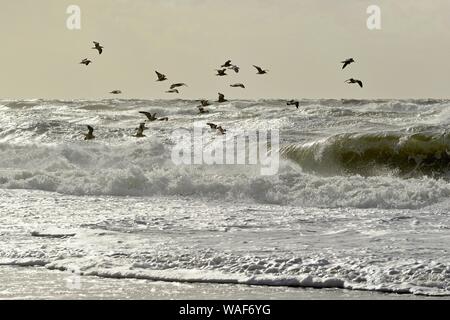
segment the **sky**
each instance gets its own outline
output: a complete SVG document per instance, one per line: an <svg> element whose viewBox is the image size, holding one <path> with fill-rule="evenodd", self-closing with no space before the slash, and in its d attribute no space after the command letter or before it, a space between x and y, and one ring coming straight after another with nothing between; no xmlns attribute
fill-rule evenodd
<svg viewBox="0 0 450 320"><path fill-rule="evenodd" d="M109 92L116 89L123 90L122 98L153 99L216 99L218 91L224 93L229 99L292 98L450 98L450 0L417 1L405 0L176 0L0 0L0 98L9 99L53 98L58 99L99 99L112 97ZM70 5L78 5L81 10L81 30L69 30L65 24L69 16L66 11ZM381 7L381 30L368 30L366 23L369 16L366 11L371 4ZM215 77L215 69L229 59L242 68L239 74L230 71L228 77ZM179 95L167 94L168 86L175 82L184 82L188 84ZM361 79L365 85L363 89L343 83L350 77ZM99 41L106 49L100 57L92 47L92 41ZM353 56L357 62L342 70L340 61ZM167 75L170 81L156 82L155 69ZM253 63L269 70L267 75L257 75ZM230 84L242 82L247 89L229 88ZM92 59L93 63L87 67L78 63L84 58Z"/></svg>

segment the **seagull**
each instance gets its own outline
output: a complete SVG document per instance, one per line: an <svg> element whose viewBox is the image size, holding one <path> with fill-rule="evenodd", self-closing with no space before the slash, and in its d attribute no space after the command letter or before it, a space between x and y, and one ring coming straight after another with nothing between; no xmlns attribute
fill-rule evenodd
<svg viewBox="0 0 450 320"><path fill-rule="evenodd" d="M176 89L172 89L165 92L168 93L177 93L178 95L179 91Z"/></svg>
<svg viewBox="0 0 450 320"><path fill-rule="evenodd" d="M210 128L215 130L219 127L215 124L213 123L207 123L208 126L210 126Z"/></svg>
<svg viewBox="0 0 450 320"><path fill-rule="evenodd" d="M216 70L217 72L216 76L224 76L228 75L226 73L226 69L218 69Z"/></svg>
<svg viewBox="0 0 450 320"><path fill-rule="evenodd" d="M345 69L346 66L350 64L355 62L356 61L352 58L348 58L350 59L347 59L341 62L342 64L343 62L343 66L342 69Z"/></svg>
<svg viewBox="0 0 450 320"><path fill-rule="evenodd" d="M85 135L85 139L83 140L90 140L95 139L95 136L93 134L94 128L92 126L88 125L87 124L88 132L87 134L83 134Z"/></svg>
<svg viewBox="0 0 450 320"><path fill-rule="evenodd" d="M140 123L140 126L136 129L137 131L136 135L133 136L139 138L146 137L143 133L144 133L144 130L148 129L145 126L145 121L144 123Z"/></svg>
<svg viewBox="0 0 450 320"><path fill-rule="evenodd" d="M221 103L225 102L229 101L225 99L225 95L221 93L218 93L219 97L217 102Z"/></svg>
<svg viewBox="0 0 450 320"><path fill-rule="evenodd" d="M259 75L265 74L269 71L268 70L264 70L260 67L255 65L252 65L257 69L258 73L256 74L261 74Z"/></svg>
<svg viewBox="0 0 450 320"><path fill-rule="evenodd" d="M345 82L349 84L353 84L357 83L361 88L363 88L363 84L361 80L359 80L351 78L351 79L346 80Z"/></svg>
<svg viewBox="0 0 450 320"><path fill-rule="evenodd" d="M86 58L84 59L79 63L82 64L83 64L87 66L91 63L92 63L92 61Z"/></svg>
<svg viewBox="0 0 450 320"><path fill-rule="evenodd" d="M170 87L170 89L174 89L179 87L186 86L186 87L188 86L184 83L174 83L176 84L172 84Z"/></svg>
<svg viewBox="0 0 450 320"><path fill-rule="evenodd" d="M211 105L210 104L208 100L200 100L201 106L204 107Z"/></svg>
<svg viewBox="0 0 450 320"><path fill-rule="evenodd" d="M152 114L149 112L140 111L139 113L140 113L146 116L150 122L155 121L157 120L156 115L156 113Z"/></svg>
<svg viewBox="0 0 450 320"><path fill-rule="evenodd" d="M232 66L231 61L232 60L229 60L225 62L221 67L222 68L227 68Z"/></svg>
<svg viewBox="0 0 450 320"><path fill-rule="evenodd" d="M156 81L160 82L163 81L167 80L167 79L166 75L162 74L157 71L155 71L157 75L158 79Z"/></svg>
<svg viewBox="0 0 450 320"><path fill-rule="evenodd" d="M199 113L202 114L209 113L209 112L208 110L204 110L206 109L202 106L198 106L197 108L199 109Z"/></svg>
<svg viewBox="0 0 450 320"><path fill-rule="evenodd" d="M217 129L220 133L221 134L223 135L228 131L224 129L220 126L218 126Z"/></svg>
<svg viewBox="0 0 450 320"><path fill-rule="evenodd" d="M116 94L114 95L120 94L123 92L119 90L114 90L109 93L111 94Z"/></svg>
<svg viewBox="0 0 450 320"><path fill-rule="evenodd" d="M240 69L241 68L235 65L232 66L227 69L233 70L236 72L234 73L239 73Z"/></svg>
<svg viewBox="0 0 450 320"><path fill-rule="evenodd" d="M104 47L99 44L101 43L97 42L94 41L93 44L94 42L95 47L91 48L94 49L98 50L99 54L102 54L103 50Z"/></svg>
<svg viewBox="0 0 450 320"><path fill-rule="evenodd" d="M244 84L240 83L236 83L238 84L233 84L229 86L231 87L235 87L233 88L239 87L245 89L245 88Z"/></svg>
<svg viewBox="0 0 450 320"><path fill-rule="evenodd" d="M287 104L288 106L293 105L295 105L298 110L299 106L299 101L293 100L291 100L287 102Z"/></svg>

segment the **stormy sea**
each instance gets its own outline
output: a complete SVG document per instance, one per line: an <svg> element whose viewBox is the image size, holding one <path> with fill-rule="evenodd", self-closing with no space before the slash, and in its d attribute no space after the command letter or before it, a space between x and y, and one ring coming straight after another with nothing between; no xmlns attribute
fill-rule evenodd
<svg viewBox="0 0 450 320"><path fill-rule="evenodd" d="M197 285L210 293L232 285L237 291L252 287L252 293L269 288L295 295L295 291L316 288L315 295L331 289L335 292L377 292L389 295L450 297L450 100L300 100L299 107L287 106L285 100L231 101L206 107L210 113L198 114L198 101L182 100L0 100L0 279L0 297L13 297L19 282L26 287L27 273L40 272L80 277L80 286L95 278L110 284L120 279L139 280L140 286L162 283ZM233 139L244 131L279 130L279 166L276 174L262 175L258 165L206 164L177 164L173 162L174 130L192 131L194 122L204 124L206 144L221 139ZM147 118L138 111L147 111L170 120L148 122L144 138L133 137L139 124ZM209 122L219 124L228 131L222 136L207 126ZM84 141L87 125L94 127L95 140Z"/></svg>

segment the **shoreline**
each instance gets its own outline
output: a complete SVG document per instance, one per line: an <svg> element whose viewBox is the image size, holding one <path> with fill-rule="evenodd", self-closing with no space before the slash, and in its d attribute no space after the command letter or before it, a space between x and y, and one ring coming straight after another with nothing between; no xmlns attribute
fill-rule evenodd
<svg viewBox="0 0 450 320"><path fill-rule="evenodd" d="M362 291L338 289L326 289L256 286L229 284L215 284L168 282L131 279L111 279L92 276L85 276L75 279L73 273L54 270L49 270L41 267L0 266L0 280L4 284L0 292L0 299L13 300L77 300L81 299L102 300L120 300L124 299L139 300L437 300L450 300L450 297L423 296L408 294L393 294L370 291Z"/></svg>

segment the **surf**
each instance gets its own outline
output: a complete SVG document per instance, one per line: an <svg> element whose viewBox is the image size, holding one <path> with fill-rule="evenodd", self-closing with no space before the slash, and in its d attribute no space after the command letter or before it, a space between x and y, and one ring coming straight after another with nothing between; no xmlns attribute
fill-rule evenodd
<svg viewBox="0 0 450 320"><path fill-rule="evenodd" d="M302 169L327 175L340 174L359 174L365 176L374 176L382 174L393 174L406 178L426 175L438 178L448 178L450 169L450 134L444 130L435 130L422 132L393 131L387 132L355 133L340 134L316 141L304 144L292 144L282 147L281 154L286 158L298 164Z"/></svg>

